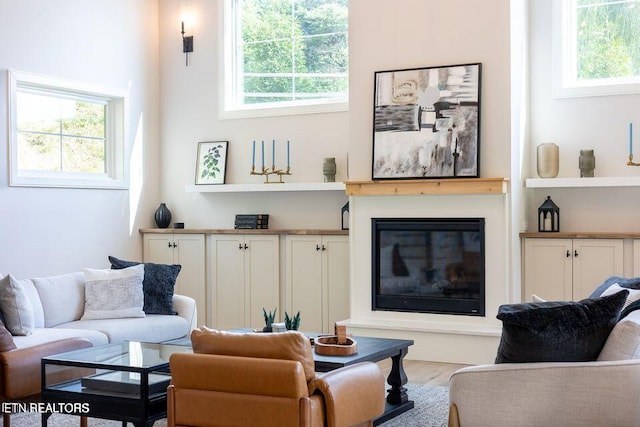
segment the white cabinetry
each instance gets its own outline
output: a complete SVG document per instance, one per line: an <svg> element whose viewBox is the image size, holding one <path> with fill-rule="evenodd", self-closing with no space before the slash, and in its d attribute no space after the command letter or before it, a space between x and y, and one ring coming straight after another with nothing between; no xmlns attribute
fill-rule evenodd
<svg viewBox="0 0 640 427"><path fill-rule="evenodd" d="M208 245L210 256L212 287L212 296L208 303L213 312L210 316L211 326L220 329L231 329L244 327L259 328L264 327L263 308L269 311L277 309L280 316L279 298L279 235L223 234L211 234L209 238Z"/></svg>
<svg viewBox="0 0 640 427"><path fill-rule="evenodd" d="M143 258L145 262L164 264L180 264L181 268L176 284L175 293L185 295L195 299L197 308L198 323L203 324L207 318L206 301L206 292L205 241L204 234L178 234L156 233L144 233L143 238Z"/></svg>
<svg viewBox="0 0 640 427"><path fill-rule="evenodd" d="M348 236L342 235L287 235L285 239L286 297L286 310L291 317L300 311L301 315L301 322L300 329L306 331L333 333L333 326L336 321L344 320L349 317L349 243Z"/></svg>
<svg viewBox="0 0 640 427"><path fill-rule="evenodd" d="M602 239L524 238L524 272L523 301L530 301L532 293L546 300L578 300L588 297L598 285L611 276L623 276L623 239Z"/></svg>

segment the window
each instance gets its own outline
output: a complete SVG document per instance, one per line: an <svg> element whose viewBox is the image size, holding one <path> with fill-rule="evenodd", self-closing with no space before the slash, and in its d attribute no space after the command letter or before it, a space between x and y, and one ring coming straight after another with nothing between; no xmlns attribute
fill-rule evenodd
<svg viewBox="0 0 640 427"><path fill-rule="evenodd" d="M560 97L620 94L640 92L640 39L637 35L640 31L640 0L561 0L553 2L554 24L554 95Z"/></svg>
<svg viewBox="0 0 640 427"><path fill-rule="evenodd" d="M11 186L84 187L97 188L126 188L124 168L123 143L124 97L70 83L24 73L9 72L10 116Z"/></svg>
<svg viewBox="0 0 640 427"><path fill-rule="evenodd" d="M222 62L222 81L223 104L221 108L221 117L240 117L342 110L346 109L348 89L348 0L224 0L224 49Z"/></svg>

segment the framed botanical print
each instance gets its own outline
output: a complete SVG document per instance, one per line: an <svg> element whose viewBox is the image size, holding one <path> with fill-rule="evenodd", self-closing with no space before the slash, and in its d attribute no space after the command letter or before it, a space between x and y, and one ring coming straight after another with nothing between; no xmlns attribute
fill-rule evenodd
<svg viewBox="0 0 640 427"><path fill-rule="evenodd" d="M198 143L195 185L208 184L225 184L226 167L228 150L228 141L209 141Z"/></svg>

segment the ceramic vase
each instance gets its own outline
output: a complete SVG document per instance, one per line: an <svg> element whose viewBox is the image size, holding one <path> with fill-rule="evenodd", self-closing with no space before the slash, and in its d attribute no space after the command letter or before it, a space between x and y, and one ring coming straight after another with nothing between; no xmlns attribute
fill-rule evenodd
<svg viewBox="0 0 640 427"><path fill-rule="evenodd" d="M155 212L155 216L154 216L156 224L159 228L167 228L171 222L171 211L167 208L165 203L161 203L157 210Z"/></svg>
<svg viewBox="0 0 640 427"><path fill-rule="evenodd" d="M553 178L557 176L559 171L559 147L553 143L543 143L537 146L537 172L540 178Z"/></svg>
<svg viewBox="0 0 640 427"><path fill-rule="evenodd" d="M323 168L324 182L335 182L336 168L335 158L326 158L324 159Z"/></svg>
<svg viewBox="0 0 640 427"><path fill-rule="evenodd" d="M585 150L580 150L579 163L580 177L594 177L595 162L594 149L587 149Z"/></svg>

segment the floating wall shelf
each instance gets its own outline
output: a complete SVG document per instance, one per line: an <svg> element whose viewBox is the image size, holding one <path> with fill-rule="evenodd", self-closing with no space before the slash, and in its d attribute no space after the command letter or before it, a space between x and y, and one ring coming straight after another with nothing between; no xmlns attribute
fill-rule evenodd
<svg viewBox="0 0 640 427"><path fill-rule="evenodd" d="M640 177L591 177L587 178L546 178L526 179L526 188L583 188L606 187L633 187L640 186Z"/></svg>
<svg viewBox="0 0 640 427"><path fill-rule="evenodd" d="M233 184L211 185L188 185L184 188L186 192L204 193L230 193L253 192L288 192L311 191L345 191L345 182L331 182L323 183L272 183L266 184L262 183L256 184Z"/></svg>

